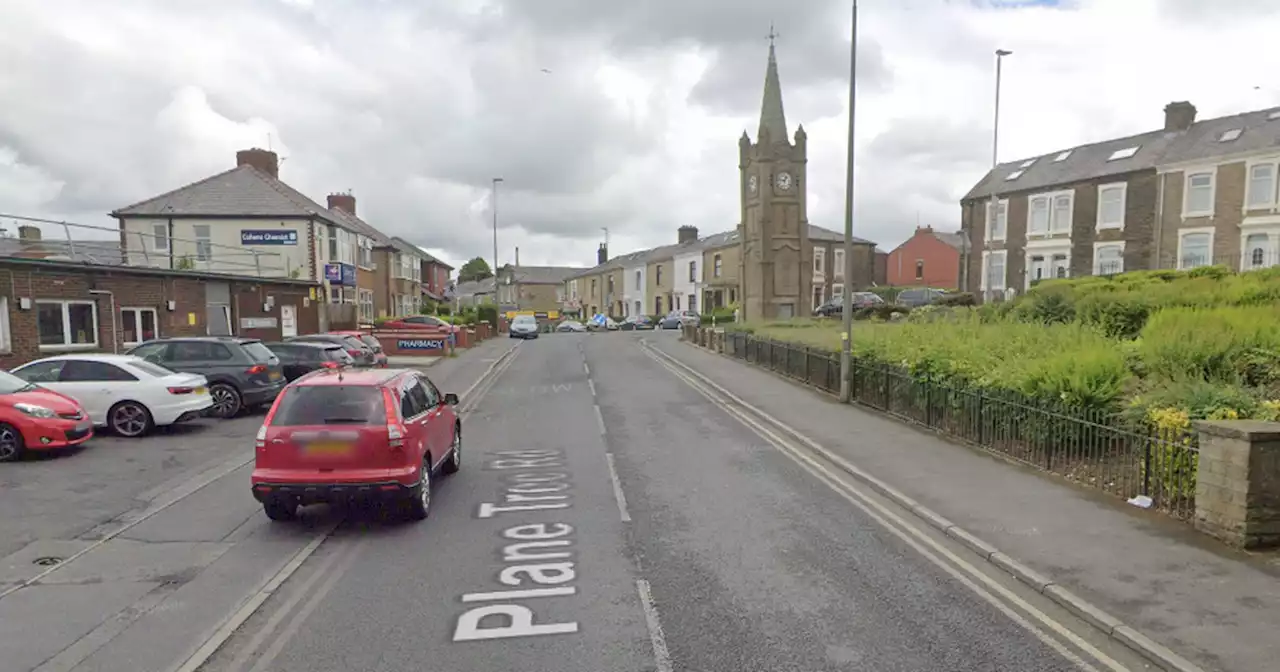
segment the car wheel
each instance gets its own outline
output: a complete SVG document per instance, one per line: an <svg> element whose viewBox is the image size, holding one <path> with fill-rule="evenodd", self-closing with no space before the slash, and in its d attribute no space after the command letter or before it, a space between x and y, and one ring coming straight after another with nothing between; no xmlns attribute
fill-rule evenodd
<svg viewBox="0 0 1280 672"><path fill-rule="evenodd" d="M410 490L410 497L406 503L407 509L407 516L410 520L419 521L426 519L429 515L432 492L432 476L430 464L430 456L426 455L423 461L419 483Z"/></svg>
<svg viewBox="0 0 1280 672"><path fill-rule="evenodd" d="M270 499L263 502L264 513L270 520L279 522L290 521L296 519L299 506L297 502L292 500Z"/></svg>
<svg viewBox="0 0 1280 672"><path fill-rule="evenodd" d="M462 442L461 435L461 429L459 425L455 425L455 429L453 441L450 454L442 468L445 474L452 474L458 472L461 466L461 446Z"/></svg>
<svg viewBox="0 0 1280 672"><path fill-rule="evenodd" d="M230 418L239 413L242 407L242 402L239 392L232 386L225 383L217 383L209 387L210 395L213 401L212 410L214 415L221 418Z"/></svg>
<svg viewBox="0 0 1280 672"><path fill-rule="evenodd" d="M129 438L141 437L151 431L154 427L153 419L148 409L140 403L132 401L122 401L113 406L108 413L108 427L119 436Z"/></svg>
<svg viewBox="0 0 1280 672"><path fill-rule="evenodd" d="M0 462L9 462L18 460L22 457L25 451L25 443L21 433L17 428L6 423L0 423Z"/></svg>

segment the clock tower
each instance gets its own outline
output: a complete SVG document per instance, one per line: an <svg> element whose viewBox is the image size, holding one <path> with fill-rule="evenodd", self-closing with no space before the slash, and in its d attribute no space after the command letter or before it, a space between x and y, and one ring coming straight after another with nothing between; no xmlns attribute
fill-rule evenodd
<svg viewBox="0 0 1280 672"><path fill-rule="evenodd" d="M739 141L741 212L739 224L742 296L742 315L744 319L782 319L808 314L812 280L812 251L809 241L806 202L807 136L802 126L797 129L793 141L788 136L774 46L771 37L758 133L755 142L744 132Z"/></svg>

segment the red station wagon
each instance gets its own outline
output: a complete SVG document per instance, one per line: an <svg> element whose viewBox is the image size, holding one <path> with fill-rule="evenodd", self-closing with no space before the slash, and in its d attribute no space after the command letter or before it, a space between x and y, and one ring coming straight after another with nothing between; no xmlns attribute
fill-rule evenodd
<svg viewBox="0 0 1280 672"><path fill-rule="evenodd" d="M460 469L461 423L454 409L458 402L456 394L442 394L426 376L415 370L394 369L324 370L301 376L282 391L257 434L255 467L251 477L253 494L271 520L292 520L302 504L345 502L383 502L400 504L413 521L427 518L434 476L439 473L452 474Z"/></svg>

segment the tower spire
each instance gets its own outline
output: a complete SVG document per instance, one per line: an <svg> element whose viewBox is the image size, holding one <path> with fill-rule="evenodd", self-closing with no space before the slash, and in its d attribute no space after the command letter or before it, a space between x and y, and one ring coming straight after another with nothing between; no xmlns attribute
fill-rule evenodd
<svg viewBox="0 0 1280 672"><path fill-rule="evenodd" d="M768 60L757 141L759 142L767 134L770 142L788 142L788 136L780 83L777 68L774 40L778 37L771 24L769 36L770 43L768 56Z"/></svg>

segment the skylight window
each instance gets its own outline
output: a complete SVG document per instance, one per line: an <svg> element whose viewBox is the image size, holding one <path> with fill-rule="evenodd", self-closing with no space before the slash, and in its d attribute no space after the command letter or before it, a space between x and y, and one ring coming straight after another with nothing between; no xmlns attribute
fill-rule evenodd
<svg viewBox="0 0 1280 672"><path fill-rule="evenodd" d="M1020 166L1021 169L1025 169L1030 167L1036 162L1037 158L1032 158L1023 162Z"/></svg>
<svg viewBox="0 0 1280 672"><path fill-rule="evenodd" d="M1136 155L1140 148L1140 145L1117 150L1112 153L1107 160L1110 161L1131 158Z"/></svg>
<svg viewBox="0 0 1280 672"><path fill-rule="evenodd" d="M1061 162L1067 159L1071 154L1073 150L1067 150L1058 154L1053 160L1053 162Z"/></svg>
<svg viewBox="0 0 1280 672"><path fill-rule="evenodd" d="M1219 142L1227 142L1232 141L1240 137L1243 129L1237 128L1230 129L1222 133L1219 138Z"/></svg>
<svg viewBox="0 0 1280 672"><path fill-rule="evenodd" d="M1006 181L1012 181L1017 179L1026 171L1022 169L1019 169L1012 172L1006 177Z"/></svg>
<svg viewBox="0 0 1280 672"><path fill-rule="evenodd" d="M1268 120L1273 120L1280 119L1280 110L1274 110L1268 114Z"/></svg>

